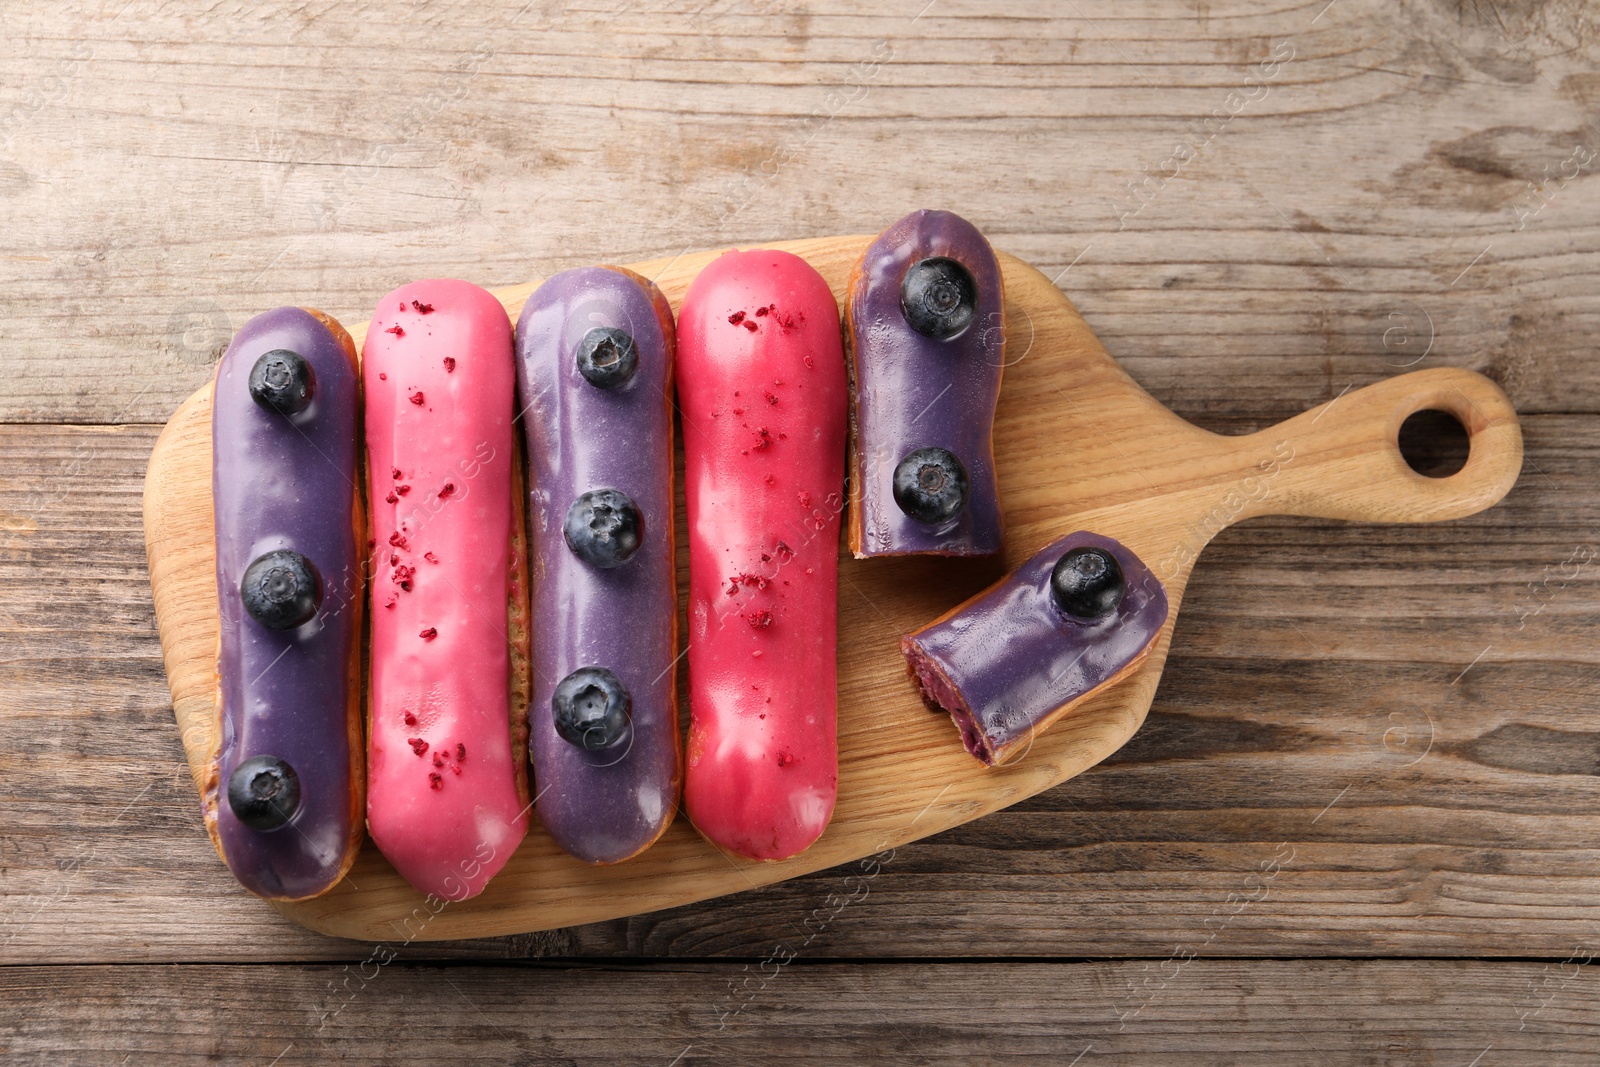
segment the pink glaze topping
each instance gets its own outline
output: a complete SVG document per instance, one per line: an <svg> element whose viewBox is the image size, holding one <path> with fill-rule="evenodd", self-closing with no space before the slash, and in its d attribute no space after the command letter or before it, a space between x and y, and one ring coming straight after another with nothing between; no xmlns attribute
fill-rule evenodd
<svg viewBox="0 0 1600 1067"><path fill-rule="evenodd" d="M511 326L503 306L490 293L461 280L427 280L401 287L381 299L363 349L372 550L368 823L372 839L397 870L418 890L455 901L475 896L510 857L528 828L529 806L512 728L511 687L517 632L508 625L508 606L517 603L521 568L513 562L514 373Z"/></svg>
<svg viewBox="0 0 1600 1067"><path fill-rule="evenodd" d="M825 831L837 796L836 705L836 636L838 535L843 501L848 400L837 304L825 280L801 258L776 250L725 253L699 273L681 304L676 378L682 415L690 573L688 664L691 717L685 787L686 811L701 834L722 847L755 859L782 859L804 850Z"/></svg>

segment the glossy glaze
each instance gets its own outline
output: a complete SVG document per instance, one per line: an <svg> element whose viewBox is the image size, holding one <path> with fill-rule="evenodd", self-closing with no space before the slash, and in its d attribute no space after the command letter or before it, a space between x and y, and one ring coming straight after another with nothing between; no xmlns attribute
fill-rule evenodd
<svg viewBox="0 0 1600 1067"><path fill-rule="evenodd" d="M534 641L529 736L538 817L564 850L589 863L616 863L648 847L669 825L677 807L680 772L675 663L677 607L674 558L672 386L673 326L670 306L652 283L616 268L590 267L564 272L543 283L527 301L517 326L518 395L529 463L528 519ZM591 666L607 668L621 680L631 697L631 725L619 741L590 753L559 736L552 712L552 692L572 671ZM562 526L572 503L583 493L602 488L618 489L632 499L643 519L639 548L621 565L603 570L579 558L567 545ZM606 388L592 383L580 371L577 353L586 335L595 328L623 329L633 340L636 363L626 381Z"/></svg>
<svg viewBox="0 0 1600 1067"><path fill-rule="evenodd" d="M359 440L360 396L353 348L342 328L306 309L285 307L255 316L239 331L218 365L212 409L213 487L219 623L218 688L220 747L204 792L208 825L223 857L243 885L263 897L291 900L315 896L336 884L353 859L362 834L359 671L362 595ZM270 630L246 613L240 594L242 576L255 557L288 548L312 560L323 578L323 596L316 616L293 630ZM262 832L239 823L223 794L237 764L260 755L273 755L291 764L302 783L301 803L290 824ZM297 352L316 374L311 405L290 418L262 407L249 395L248 376L260 356L277 348Z"/></svg>
<svg viewBox="0 0 1600 1067"><path fill-rule="evenodd" d="M685 808L698 830L717 845L756 859L778 859L800 852L819 836L830 818L837 792L836 685L837 546L843 487L847 392L836 302L825 281L804 260L786 252L760 250L726 253L701 271L687 293L680 310L677 385L683 423L690 568L688 660L691 725L686 759Z"/></svg>
<svg viewBox="0 0 1600 1067"><path fill-rule="evenodd" d="M461 280L430 280L404 286L380 300L362 350L374 563L372 579L368 823L373 839L397 870L418 890L453 901L476 895L509 858L529 826L520 726L525 706L526 619L516 516L513 359L510 323L501 304L489 293Z"/></svg>
<svg viewBox="0 0 1600 1067"><path fill-rule="evenodd" d="M929 625L901 639L902 652L926 696L953 716L969 752L987 764L1002 763L1025 750L1035 731L1042 730L1073 703L1142 658L1164 623L1169 607L1163 586L1137 556L1116 540L1081 531L1056 540L1002 580ZM1099 548L1111 554L1123 570L1127 589L1117 612L1089 623L1063 614L1053 603L1050 588L1051 569L1065 552L1078 547Z"/></svg>
<svg viewBox="0 0 1600 1067"><path fill-rule="evenodd" d="M1002 548L1002 518L990 435L1005 357L1003 280L994 253L979 230L950 212L921 210L900 219L869 246L851 279L846 310L852 380L851 512L848 529L850 547L857 557L922 553L965 556L992 554ZM908 326L901 308L901 283L911 266L929 257L948 257L966 266L976 284L976 316L963 332L943 340L925 336ZM930 526L908 516L893 499L895 466L909 453L929 446L947 449L963 462L971 488L965 511L947 522Z"/></svg>

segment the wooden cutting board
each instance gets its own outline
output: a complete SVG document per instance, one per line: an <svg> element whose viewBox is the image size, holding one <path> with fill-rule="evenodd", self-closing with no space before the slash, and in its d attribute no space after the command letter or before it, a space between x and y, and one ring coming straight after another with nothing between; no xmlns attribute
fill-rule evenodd
<svg viewBox="0 0 1600 1067"><path fill-rule="evenodd" d="M482 896L432 912L368 841L346 881L318 900L275 906L311 929L342 937L395 942L493 936L561 927L656 910L748 889L857 859L944 830L1021 801L1093 766L1123 745L1142 724L1156 690L1189 574L1203 545L1232 522L1269 513L1369 522L1419 522L1460 518L1495 504L1513 485L1522 464L1521 430L1506 395L1481 374L1442 368L1405 374L1348 394L1268 430L1240 437L1218 436L1182 421L1138 387L1111 358L1064 295L1035 269L1004 253L1008 355L994 442L1007 523L1005 560L898 559L858 561L841 552L839 603L839 796L832 824L806 853L765 864L723 852L700 837L682 814L651 850L614 868L587 867L562 853L538 824ZM996 579L1055 537L1081 528L1117 538L1134 551L1165 581L1172 611L1152 652L1133 676L1086 702L1035 740L1031 750L1001 769L987 769L966 753L948 716L928 712L907 675L897 640ZM217 633L211 496L210 385L185 400L161 434L150 460L144 499L147 549L157 617L176 716L191 769L197 773L212 748L212 690ZM1413 473L1397 449L1397 433L1406 416L1426 408L1447 411L1467 429L1471 452L1463 469L1446 479ZM850 270L872 237L851 236L774 243L809 260L842 300ZM676 308L693 278L718 252L706 252L628 265L657 283ZM497 291L514 321L537 282ZM360 349L366 324L346 324ZM686 543L680 502L678 544Z"/></svg>

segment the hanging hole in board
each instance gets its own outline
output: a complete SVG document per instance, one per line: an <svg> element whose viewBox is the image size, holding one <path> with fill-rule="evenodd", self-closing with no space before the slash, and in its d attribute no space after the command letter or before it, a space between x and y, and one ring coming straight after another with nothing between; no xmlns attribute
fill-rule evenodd
<svg viewBox="0 0 1600 1067"><path fill-rule="evenodd" d="M1437 409L1423 409L1404 419L1398 434L1398 447L1407 464L1419 474L1434 478L1448 477L1460 471L1466 464L1470 451L1470 440L1466 429L1456 415Z"/></svg>

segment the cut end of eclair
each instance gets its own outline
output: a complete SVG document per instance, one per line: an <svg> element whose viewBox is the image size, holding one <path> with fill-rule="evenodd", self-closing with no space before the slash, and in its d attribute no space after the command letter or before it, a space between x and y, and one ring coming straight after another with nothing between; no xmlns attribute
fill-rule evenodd
<svg viewBox="0 0 1600 1067"><path fill-rule="evenodd" d="M995 753L984 737L971 710L940 667L911 637L904 637L901 642L901 650L907 662L908 672L916 684L924 702L931 711L948 713L959 731L966 750L986 765L995 766L997 761Z"/></svg>

